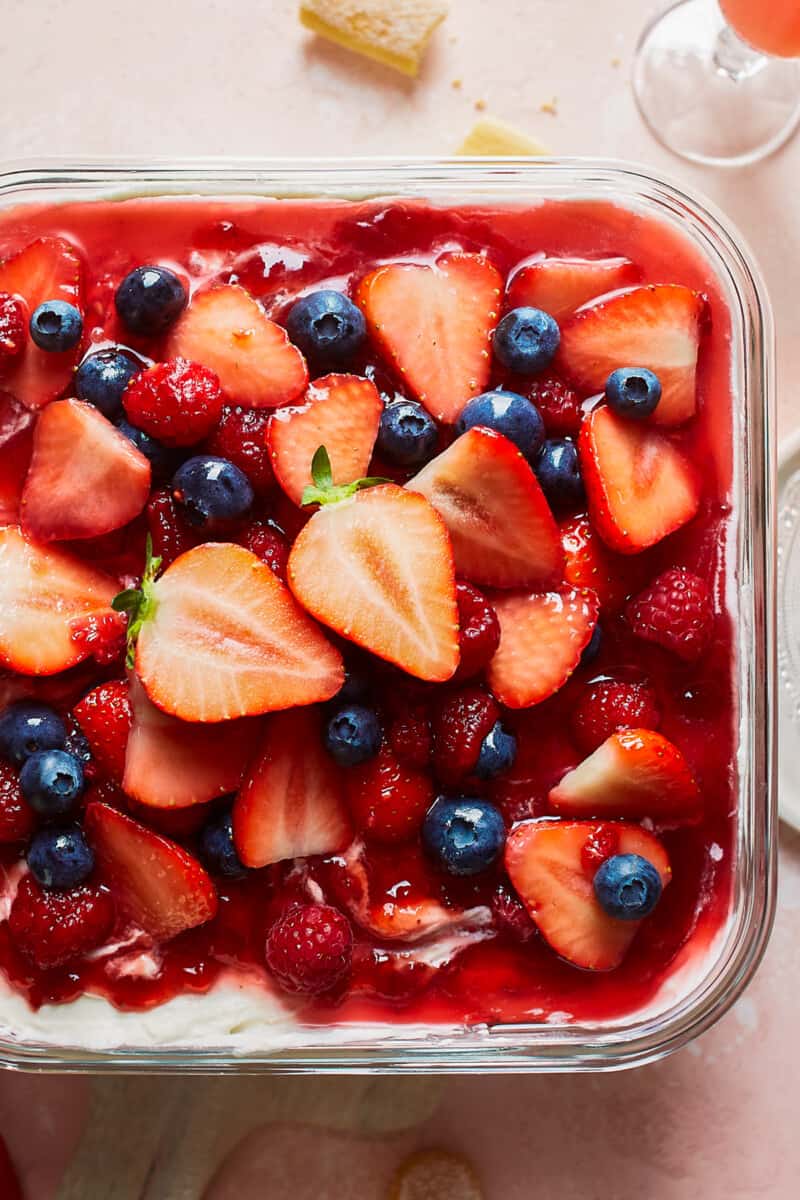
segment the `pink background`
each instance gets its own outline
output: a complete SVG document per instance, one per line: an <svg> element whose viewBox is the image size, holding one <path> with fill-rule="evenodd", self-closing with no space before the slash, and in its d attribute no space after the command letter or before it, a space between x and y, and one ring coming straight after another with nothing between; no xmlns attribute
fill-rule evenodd
<svg viewBox="0 0 800 1200"><path fill-rule="evenodd" d="M32 1200L197 1198L213 1170L207 1146L227 1115L225 1150L261 1122L207 1194L214 1199L349 1196L379 1200L395 1163L416 1146L436 1145L463 1152L475 1162L490 1200L530 1200L534 1197L678 1200L797 1196L800 1165L796 1101L800 1063L796 994L800 988L800 838L782 827L780 896L776 929L764 963L749 991L715 1029L665 1063L616 1076L432 1080L78 1081L0 1076L0 1124ZM461 142L483 100L488 113L514 121L559 153L620 156L639 161L706 192L737 223L760 261L777 314L780 433L798 426L792 382L800 371L796 289L800 228L800 137L770 161L745 171L717 172L684 165L656 146L636 115L627 76L637 33L654 5L630 0L452 0L450 17L437 34L420 81L411 82L314 39L300 29L292 0L137 0L52 0L46 5L4 0L0 46L0 148L5 159L42 155L316 154L449 153ZM556 116L540 110L555 99Z"/></svg>

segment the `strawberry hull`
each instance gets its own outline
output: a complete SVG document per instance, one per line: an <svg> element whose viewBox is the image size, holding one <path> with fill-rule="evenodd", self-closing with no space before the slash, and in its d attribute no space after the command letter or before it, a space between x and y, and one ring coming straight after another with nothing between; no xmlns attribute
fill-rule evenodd
<svg viewBox="0 0 800 1200"><path fill-rule="evenodd" d="M157 973L112 971L101 954L43 972L24 959L0 922L0 973L35 1008L97 994L131 1018L188 993L211 993L233 975L252 989L254 1012L271 988L264 962L265 934L286 906L321 896L349 916L355 936L352 976L335 993L307 1001L302 1016L324 1040L326 1028L369 1022L455 1027L519 1022L614 1023L655 1003L677 960L712 941L730 914L736 839L735 616L725 605L732 559L731 315L712 267L679 232L602 202L544 202L532 208L447 207L413 203L172 199L30 208L21 241L12 214L0 215L0 260L54 231L80 245L86 295L99 309L91 324L125 340L108 284L142 261L171 264L192 282L189 305L164 341L134 344L156 359L179 353L218 370L229 406L278 416L263 444L276 473L248 519L278 522L292 544L286 585L278 593L236 541L198 538L192 584L196 613L228 612L230 591L213 596L204 566L223 550L235 579L252 571L264 596L245 639L237 611L220 669L245 659L253 676L249 689L206 690L217 669L218 643L198 646L170 583L188 568L181 553L154 584L161 603L138 651L142 684L155 708L151 741L167 745L178 727L186 789L148 766L149 741L130 751L134 821L92 801L89 824L110 887L119 879L123 912L157 939ZM604 464L582 421L587 503L551 516L534 479L513 509L527 520L498 573L469 556L450 553L461 505L489 497L458 488L440 502L414 494L414 477L430 469L389 467L372 453L381 400L402 394L427 406L439 423L442 456L456 443L450 427L468 398L508 379L491 354L492 329L508 305L552 296L566 330L583 324L572 312L612 289L674 285L705 298L699 352L670 396L668 420L646 424L648 446L666 443L691 475L678 510L658 530L632 528L599 476ZM361 662L386 738L398 710L430 711L457 686L456 579L475 583L498 610L502 649L475 682L496 695L502 724L518 740L515 764L497 779L468 778L469 791L499 807L510 834L506 862L470 879L438 871L423 853L416 816L390 841L372 837L348 785L317 744L346 670ZM495 893L514 884L535 923L539 902L526 893L527 830L544 817L548 826L590 827L569 849L571 868L582 881L583 846L598 826L630 825L622 852L650 853L668 884L655 911L636 929L607 931L572 951L556 924L523 941L491 917ZM409 542L437 546L435 596L408 594L405 641L389 616L354 605L325 534L337 509L299 507L318 435L347 450L345 474L391 476L394 481L345 501L351 513L402 493L424 509L431 535L418 536L409 508ZM643 835L637 822L653 815L634 798L625 813L574 778L586 755L571 739L571 716L588 683L605 675L647 684L661 713L659 733L675 747L703 802L682 793L681 808ZM662 572L683 566L706 581L714 604L713 632L699 662L690 663L636 637L625 615L628 601ZM332 282L364 307L369 331L367 346L328 380L308 376L305 360L284 337L285 314L297 295ZM195 805L217 815L233 802L234 842L249 871L242 879L205 874L195 825L164 838L148 819L152 780L164 777L173 789L166 805ZM0 510L16 517L32 427L27 423L0 442ZM459 383L451 390L430 338L407 360L416 325L395 304L427 295L448 331L442 350ZM301 626L305 654L288 661L274 648L278 682L265 676L261 620L279 609L293 639ZM41 693L26 674L71 670L80 661L74 648L41 664L18 664L0 641L10 698ZM342 381L361 413L350 432L307 407ZM586 401L596 379L584 361L568 369L563 353L551 368ZM66 714L75 700L117 673L82 664L88 675L77 696L48 691ZM139 854L186 892L172 909L170 887L152 892ZM556 609L567 617L554 635L557 652L530 657ZM73 535L68 557L95 575L92 540ZM304 415L302 454L286 435L298 410ZM432 763L414 767L436 795L444 789ZM463 326L450 333L462 290L473 298ZM346 536L361 550L373 530L349 523ZM500 502L480 528L504 536ZM100 606L129 581L127 574L102 585ZM684 384L695 370L696 414L684 402ZM2 846L0 866L13 868L19 847ZM21 535L2 533L19 558ZM590 658L598 618L601 631L598 657ZM203 745L204 721L214 736Z"/></svg>

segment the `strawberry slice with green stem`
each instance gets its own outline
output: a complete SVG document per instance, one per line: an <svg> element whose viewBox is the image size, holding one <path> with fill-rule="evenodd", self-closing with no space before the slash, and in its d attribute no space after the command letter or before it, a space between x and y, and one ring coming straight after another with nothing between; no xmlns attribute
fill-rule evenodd
<svg viewBox="0 0 800 1200"><path fill-rule="evenodd" d="M557 954L574 965L588 970L603 971L614 969L622 962L642 922L618 920L604 912L594 893L593 878L599 863L585 850L596 845L603 832L603 826L589 821L557 821L547 819L522 823L508 836L505 852L505 865L513 885L543 937ZM657 837L637 826L619 823L611 826L616 853L641 855L657 869L665 888L671 879L671 869L666 852Z"/></svg>
<svg viewBox="0 0 800 1200"><path fill-rule="evenodd" d="M31 243L20 252L0 264L0 291L23 299L28 318L40 304L48 300L62 300L81 309L81 263L75 248L65 238L43 237ZM39 409L61 395L69 385L80 353L79 347L61 354L42 350L28 337L23 351L3 375L3 388L29 409Z"/></svg>
<svg viewBox="0 0 800 1200"><path fill-rule="evenodd" d="M341 656L301 608L272 570L244 547L228 543L207 543L186 552L159 577L160 559L153 559L150 538L141 588L124 591L113 600L117 610L128 612L128 664L134 666L150 700L165 713L186 721L211 723L329 700L339 690L345 678Z"/></svg>
<svg viewBox="0 0 800 1200"><path fill-rule="evenodd" d="M560 582L564 562L558 528L536 477L515 444L495 431L477 426L462 435L406 484L407 489L424 495L441 515L450 534L457 574L475 583L504 588L544 588Z"/></svg>
<svg viewBox="0 0 800 1200"><path fill-rule="evenodd" d="M312 464L313 485L303 491L303 505L321 505L298 535L290 554L287 575L292 592L307 612L342 636L418 678L441 683L453 676L459 661L457 600L452 550L444 522L424 497L378 478L364 478L345 485L334 485L330 461L325 447L319 447Z"/></svg>
<svg viewBox="0 0 800 1200"><path fill-rule="evenodd" d="M364 475L368 468L377 436L383 405L376 387L370 380L356 376L331 374L315 381L308 390L305 405L296 408L286 407L275 412L271 419L267 438L272 465L276 479L286 494L297 504L301 504L304 490L313 483L311 468L314 455L320 445L325 445L331 462L334 483L344 483Z"/></svg>

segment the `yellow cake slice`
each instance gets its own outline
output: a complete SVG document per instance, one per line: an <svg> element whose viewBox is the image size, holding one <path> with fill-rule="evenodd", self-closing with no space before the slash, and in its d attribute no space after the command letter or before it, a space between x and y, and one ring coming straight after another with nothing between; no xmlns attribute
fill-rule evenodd
<svg viewBox="0 0 800 1200"><path fill-rule="evenodd" d="M456 152L460 156L488 156L509 155L513 156L544 155L549 153L548 147L508 123L493 117L480 117Z"/></svg>
<svg viewBox="0 0 800 1200"><path fill-rule="evenodd" d="M434 31L447 14L447 4L440 0L303 0L300 7L300 22L315 33L351 50L376 60L410 76L416 76L429 41Z"/></svg>

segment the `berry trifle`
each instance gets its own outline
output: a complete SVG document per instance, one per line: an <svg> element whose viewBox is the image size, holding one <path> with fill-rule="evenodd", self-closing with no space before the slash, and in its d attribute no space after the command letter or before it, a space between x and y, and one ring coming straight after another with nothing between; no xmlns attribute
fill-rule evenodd
<svg viewBox="0 0 800 1200"><path fill-rule="evenodd" d="M678 969L713 943L730 914L737 799L733 556L731 319L712 265L678 228L610 201L547 200L524 206L172 197L18 206L0 214L0 1022L7 1040L95 1049L193 1047L231 1052L488 1031L494 1027L614 1024L656 1005Z"/></svg>

